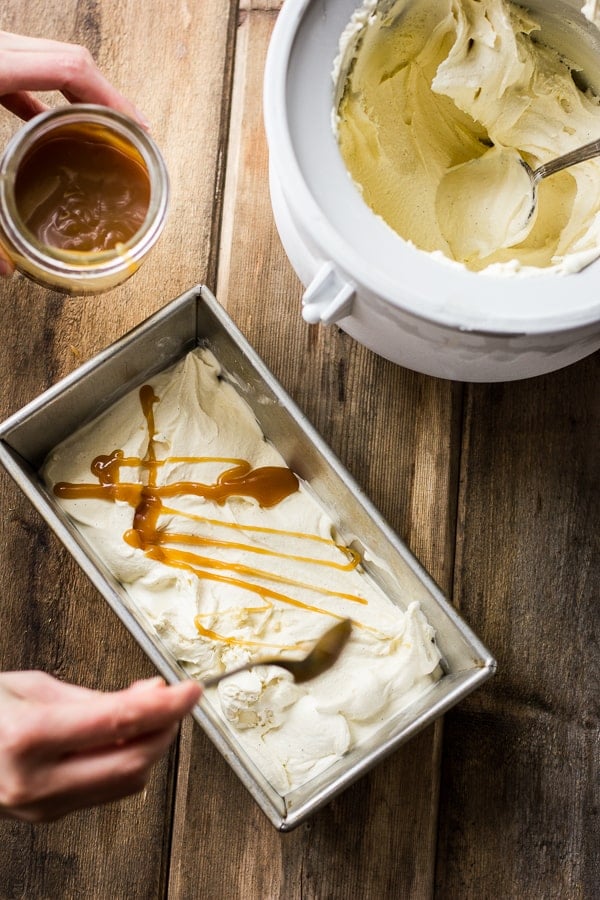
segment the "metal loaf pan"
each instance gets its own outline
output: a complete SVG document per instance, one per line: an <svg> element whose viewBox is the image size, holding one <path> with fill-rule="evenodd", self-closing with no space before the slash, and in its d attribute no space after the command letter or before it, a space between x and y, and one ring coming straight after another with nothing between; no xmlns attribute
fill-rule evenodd
<svg viewBox="0 0 600 900"><path fill-rule="evenodd" d="M146 623L119 584L100 561L42 483L37 471L50 450L86 421L92 419L126 393L171 364L199 343L209 347L219 360L229 380L253 410L266 438L277 447L290 467L313 489L346 541L363 552L365 567L386 590L391 599L404 607L410 599L417 599L435 630L443 658L443 675L427 694L382 727L375 737L353 749L314 780L282 797L269 784L221 724L210 703L202 699L193 716L221 752L274 826L282 831L290 831L404 742L484 682L495 670L495 660L459 616L401 540L395 534L259 358L207 288L199 286L188 291L0 425L0 460L168 682L188 677Z"/></svg>

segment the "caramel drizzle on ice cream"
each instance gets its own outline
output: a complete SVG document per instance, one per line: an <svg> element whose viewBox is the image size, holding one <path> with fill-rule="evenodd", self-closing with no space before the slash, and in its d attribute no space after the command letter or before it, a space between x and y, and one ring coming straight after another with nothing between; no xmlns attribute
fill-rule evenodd
<svg viewBox="0 0 600 900"><path fill-rule="evenodd" d="M243 608L246 613L265 613L276 603L335 618L339 616L318 605L304 602L290 595L285 589L299 588L313 592L320 599L327 596L341 598L351 603L366 604L367 600L357 595L326 589L320 585L294 579L240 562L230 562L197 552L202 547L212 547L295 561L315 567L326 567L347 571L357 568L361 559L355 551L319 535L212 519L177 509L163 502L172 498L196 496L223 505L229 498L251 497L263 508L274 507L299 489L298 479L289 468L282 466L253 467L247 460L225 457L158 457L154 408L159 401L151 385L144 385L139 392L140 404L147 424L148 442L144 457L127 456L119 449L97 456L89 468L96 481L92 483L58 482L53 492L62 499L93 499L127 503L134 508L132 527L124 533L123 538L130 546L143 550L146 556L170 567L190 572L197 577L236 587L258 596L260 605ZM331 547L336 559L323 559L306 554L296 554L226 538L206 536L161 527L160 520L165 517L209 524L213 528L229 529L275 535L306 543L315 542ZM223 463L225 467L214 483L187 481L158 484L158 474L163 467L175 463L197 465ZM199 635L231 645L272 647L273 645L224 635L204 627L201 614L194 619ZM145 482L122 481L123 471L130 468L144 471ZM283 590L276 590L274 585L283 585Z"/></svg>

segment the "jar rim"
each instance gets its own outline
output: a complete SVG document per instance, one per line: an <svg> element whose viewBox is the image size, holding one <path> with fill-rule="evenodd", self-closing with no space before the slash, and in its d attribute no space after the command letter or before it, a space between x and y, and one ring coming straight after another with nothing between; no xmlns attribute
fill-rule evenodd
<svg viewBox="0 0 600 900"><path fill-rule="evenodd" d="M155 243L162 231L169 201L169 188L168 175L162 155L152 137L131 118L111 108L95 104L75 103L42 112L30 120L10 139L0 160L0 228L6 238L16 251L29 259L43 272L80 279L101 277L137 263ZM140 156L150 181L150 199L142 225L129 239L109 249L94 252L64 249L50 246L38 241L22 220L16 202L14 188L16 175L27 153L33 149L39 141L66 126L86 123L104 129L108 137L112 135L126 141Z"/></svg>

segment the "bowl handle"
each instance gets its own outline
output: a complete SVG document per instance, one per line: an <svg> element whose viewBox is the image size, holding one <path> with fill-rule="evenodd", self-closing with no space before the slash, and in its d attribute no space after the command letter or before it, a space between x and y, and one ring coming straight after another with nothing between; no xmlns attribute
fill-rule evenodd
<svg viewBox="0 0 600 900"><path fill-rule="evenodd" d="M352 314L352 310L356 292L354 285L342 278L335 269L331 262L324 262L303 294L302 302L303 306L302 313L304 320L310 324L320 323L330 325Z"/></svg>

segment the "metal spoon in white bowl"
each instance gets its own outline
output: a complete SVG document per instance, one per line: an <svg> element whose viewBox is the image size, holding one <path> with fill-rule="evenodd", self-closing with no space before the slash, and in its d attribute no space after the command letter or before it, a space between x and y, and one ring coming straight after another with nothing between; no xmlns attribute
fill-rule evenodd
<svg viewBox="0 0 600 900"><path fill-rule="evenodd" d="M296 660L277 657L271 657L256 660L222 673L204 679L202 683L204 688L213 687L225 678L250 669L257 666L269 665L281 667L291 673L296 683L302 683L312 679L325 672L335 663L348 640L352 630L352 623L350 619L345 619L340 621L321 636L310 651L304 658Z"/></svg>
<svg viewBox="0 0 600 900"><path fill-rule="evenodd" d="M523 159L519 160L529 176L531 195L531 204L528 219L533 217L537 204L537 185L543 179L572 166L600 155L600 138L564 154L533 169Z"/></svg>
<svg viewBox="0 0 600 900"><path fill-rule="evenodd" d="M453 167L442 178L436 195L436 212L440 229L456 259L462 261L485 257L500 249L516 246L525 239L533 227L537 210L537 187L540 181L562 170L594 157L600 154L600 140L596 140L532 169L516 150L495 145L481 156Z"/></svg>

